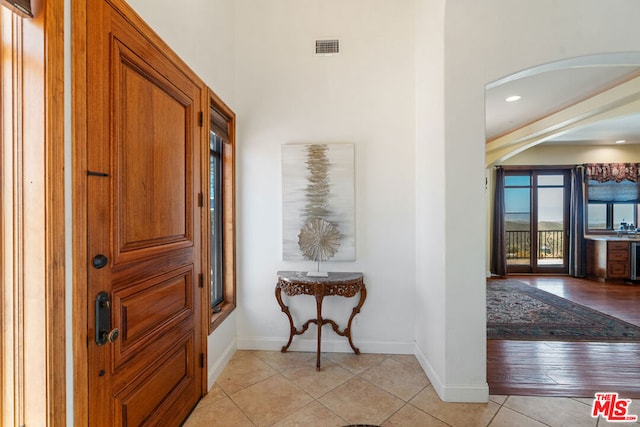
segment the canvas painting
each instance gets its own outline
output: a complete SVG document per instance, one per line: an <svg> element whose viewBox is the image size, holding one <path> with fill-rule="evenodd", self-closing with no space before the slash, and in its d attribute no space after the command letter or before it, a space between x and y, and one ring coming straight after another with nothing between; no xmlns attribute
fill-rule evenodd
<svg viewBox="0 0 640 427"><path fill-rule="evenodd" d="M315 261L355 261L355 215L354 144L343 144L286 144L282 146L283 202L283 259L290 261L310 260Z"/></svg>

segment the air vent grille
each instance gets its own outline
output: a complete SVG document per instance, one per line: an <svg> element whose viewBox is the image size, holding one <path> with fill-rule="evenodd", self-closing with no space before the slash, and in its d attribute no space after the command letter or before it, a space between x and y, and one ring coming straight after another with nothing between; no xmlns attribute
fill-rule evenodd
<svg viewBox="0 0 640 427"><path fill-rule="evenodd" d="M339 53L339 39L329 39L327 40L316 40L316 44L315 49L317 55L333 55Z"/></svg>

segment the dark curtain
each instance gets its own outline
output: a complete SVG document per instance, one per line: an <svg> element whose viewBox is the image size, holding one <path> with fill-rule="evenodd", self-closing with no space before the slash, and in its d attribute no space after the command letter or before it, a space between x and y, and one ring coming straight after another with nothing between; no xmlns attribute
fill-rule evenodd
<svg viewBox="0 0 640 427"><path fill-rule="evenodd" d="M584 203L583 184L585 181L585 169L581 165L572 169L571 196L570 216L571 214L569 241L569 275L576 277L585 277L586 273L586 244L584 236Z"/></svg>
<svg viewBox="0 0 640 427"><path fill-rule="evenodd" d="M504 168L498 167L495 174L495 181L494 204L492 224L492 238L490 268L490 272L494 275L503 276L507 275L506 264L505 223L504 222L505 209L504 188Z"/></svg>

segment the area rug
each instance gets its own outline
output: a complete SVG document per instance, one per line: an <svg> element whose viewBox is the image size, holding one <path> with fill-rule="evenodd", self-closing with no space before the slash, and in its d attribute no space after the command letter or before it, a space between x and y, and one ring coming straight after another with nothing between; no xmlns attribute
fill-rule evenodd
<svg viewBox="0 0 640 427"><path fill-rule="evenodd" d="M640 327L560 297L519 281L507 279L508 280L487 280L487 339L522 340L588 341L631 342L640 342Z"/></svg>

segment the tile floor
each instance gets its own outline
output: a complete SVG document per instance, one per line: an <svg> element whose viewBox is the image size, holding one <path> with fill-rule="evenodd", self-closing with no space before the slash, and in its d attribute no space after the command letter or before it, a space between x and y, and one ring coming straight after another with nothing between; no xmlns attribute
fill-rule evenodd
<svg viewBox="0 0 640 427"><path fill-rule="evenodd" d="M515 427L544 426L570 427L615 425L620 426L639 424L609 423L603 419L595 419L590 416L592 399L584 399L511 396L490 396L490 402L482 404L447 403L440 400L414 356L368 354L322 353L322 371L315 371L315 353L254 351L238 350L210 391L201 401L185 423L184 427L205 426L273 426L338 427L353 424L367 424L383 426L469 426ZM629 414L640 415L640 401L632 401Z"/></svg>

